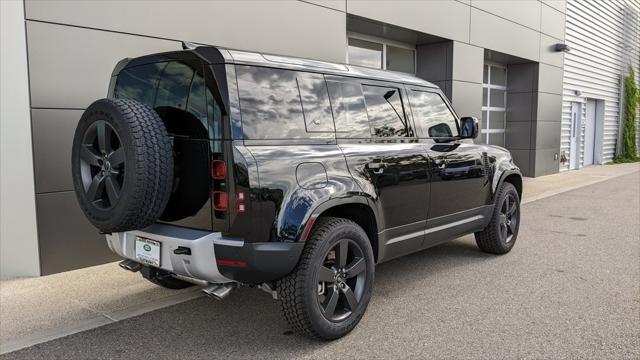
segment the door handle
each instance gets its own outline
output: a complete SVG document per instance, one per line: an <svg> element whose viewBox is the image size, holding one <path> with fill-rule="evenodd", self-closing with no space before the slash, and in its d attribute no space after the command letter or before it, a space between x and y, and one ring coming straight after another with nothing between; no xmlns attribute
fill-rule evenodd
<svg viewBox="0 0 640 360"><path fill-rule="evenodd" d="M367 169L372 171L374 174L382 174L387 166L387 164L382 162L374 162L370 163L367 163L366 166Z"/></svg>

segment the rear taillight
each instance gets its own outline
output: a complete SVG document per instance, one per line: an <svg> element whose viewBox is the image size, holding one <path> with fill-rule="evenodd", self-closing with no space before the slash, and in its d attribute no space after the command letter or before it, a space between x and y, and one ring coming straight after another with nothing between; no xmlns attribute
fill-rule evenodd
<svg viewBox="0 0 640 360"><path fill-rule="evenodd" d="M219 160L213 160L211 163L211 175L213 179L218 180L224 180L227 174L227 170L225 161Z"/></svg>
<svg viewBox="0 0 640 360"><path fill-rule="evenodd" d="M219 211L226 211L228 208L228 196L226 192L222 191L214 191L213 194L213 206L214 210Z"/></svg>
<svg viewBox="0 0 640 360"><path fill-rule="evenodd" d="M237 192L236 195L236 209L237 213L243 213L245 212L247 208L246 201L246 193L244 192Z"/></svg>

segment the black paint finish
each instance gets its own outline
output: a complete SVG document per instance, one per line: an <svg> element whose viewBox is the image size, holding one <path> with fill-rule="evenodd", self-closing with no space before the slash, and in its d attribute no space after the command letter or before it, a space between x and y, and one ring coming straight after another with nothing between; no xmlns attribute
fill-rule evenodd
<svg viewBox="0 0 640 360"><path fill-rule="evenodd" d="M243 247L216 244L216 258L231 261L219 266L221 273L239 282L256 283L278 279L292 270L304 245L305 227L324 214L340 214L360 223L368 233L379 262L432 246L460 235L480 230L488 223L496 190L506 178L521 185L521 175L507 150L493 146L475 144L458 136L459 120L437 87L414 77L319 62L271 60L258 54L208 47L149 56L120 63L114 71L114 80L122 71L151 62L178 61L202 69L212 101L219 110L222 127L219 132L209 130L209 141L188 134L180 141L208 141L209 158L226 161L229 171L224 181L211 181L211 190L227 192L229 200L229 211L213 211L211 198L198 212L205 220L179 219L177 225L220 231L225 237L242 241ZM234 266L233 260L248 264L242 267ZM241 203L245 205L243 213L237 209Z"/></svg>

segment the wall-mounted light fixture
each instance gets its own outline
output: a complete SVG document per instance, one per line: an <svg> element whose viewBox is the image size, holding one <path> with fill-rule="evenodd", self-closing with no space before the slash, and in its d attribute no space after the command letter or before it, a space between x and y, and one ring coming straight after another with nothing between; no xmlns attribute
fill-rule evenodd
<svg viewBox="0 0 640 360"><path fill-rule="evenodd" d="M566 44L562 43L558 43L553 46L555 52L568 52L572 49Z"/></svg>
<svg viewBox="0 0 640 360"><path fill-rule="evenodd" d="M579 97L582 96L582 91L580 90L574 90L574 92L575 96Z"/></svg>

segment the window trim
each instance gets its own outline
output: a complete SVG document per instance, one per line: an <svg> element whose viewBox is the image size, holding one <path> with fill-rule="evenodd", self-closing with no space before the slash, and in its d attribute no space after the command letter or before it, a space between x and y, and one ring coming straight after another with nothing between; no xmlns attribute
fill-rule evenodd
<svg viewBox="0 0 640 360"><path fill-rule="evenodd" d="M349 64L349 39L351 38L359 40L377 43L382 45L382 65L381 69L387 70L387 44L395 47L413 51L413 62L414 68L411 74L415 75L417 72L417 51L416 46L409 44L396 41L359 33L347 32L346 37L346 63ZM360 65L351 64L351 65L360 66Z"/></svg>

